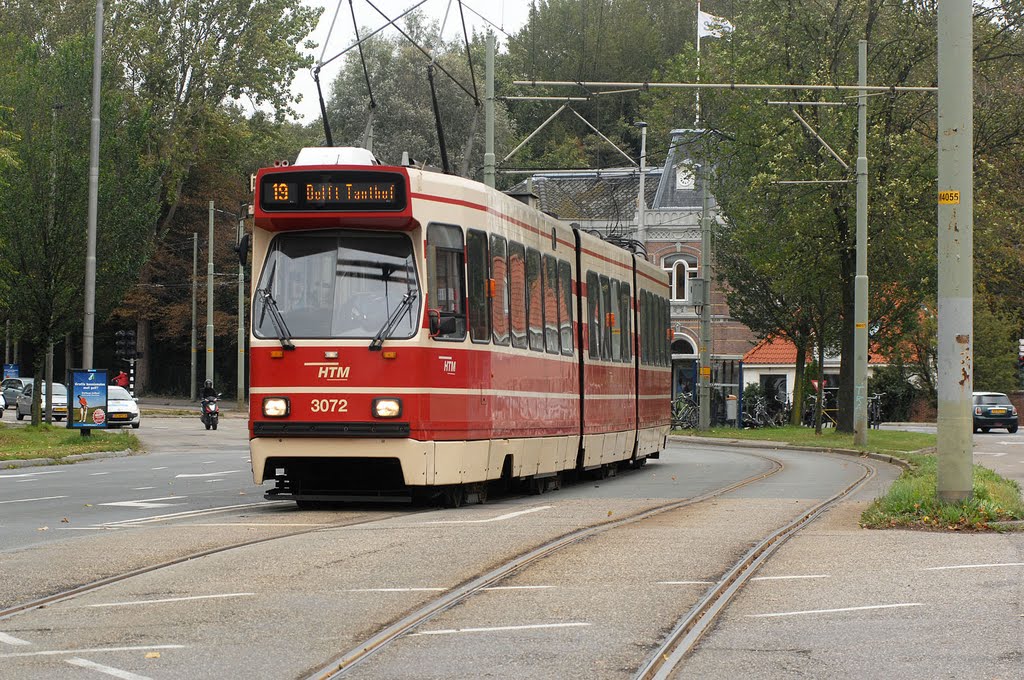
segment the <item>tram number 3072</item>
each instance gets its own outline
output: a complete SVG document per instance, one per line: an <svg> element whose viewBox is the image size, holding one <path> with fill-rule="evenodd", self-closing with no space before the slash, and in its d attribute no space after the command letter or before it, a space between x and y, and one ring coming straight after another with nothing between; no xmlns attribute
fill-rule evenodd
<svg viewBox="0 0 1024 680"><path fill-rule="evenodd" d="M311 401L310 410L314 412L335 413L348 411L348 399L315 399Z"/></svg>

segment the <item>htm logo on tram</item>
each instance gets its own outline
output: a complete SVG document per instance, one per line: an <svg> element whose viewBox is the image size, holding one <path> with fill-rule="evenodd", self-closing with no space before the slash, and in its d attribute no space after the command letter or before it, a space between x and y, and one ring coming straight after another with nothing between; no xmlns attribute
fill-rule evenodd
<svg viewBox="0 0 1024 680"><path fill-rule="evenodd" d="M350 370L349 366L324 366L319 368L318 374L318 378L325 378L329 380L348 380Z"/></svg>

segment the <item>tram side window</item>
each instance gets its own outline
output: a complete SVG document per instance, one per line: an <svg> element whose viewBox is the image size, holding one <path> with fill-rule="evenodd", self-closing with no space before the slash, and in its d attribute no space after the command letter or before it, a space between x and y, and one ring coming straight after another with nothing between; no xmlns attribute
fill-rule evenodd
<svg viewBox="0 0 1024 680"><path fill-rule="evenodd" d="M667 298L663 298L663 306L664 312L662 326L662 342L664 357L664 366L671 366L671 342L672 334L670 330L672 326L671 319L671 303Z"/></svg>
<svg viewBox="0 0 1024 680"><path fill-rule="evenodd" d="M529 338L530 349L534 351L544 351L543 314L543 296L541 276L541 256L538 250L527 248L526 256L527 288L527 303Z"/></svg>
<svg viewBox="0 0 1024 680"><path fill-rule="evenodd" d="M522 244L511 242L509 246L509 259L510 291L512 346L518 348L528 348L526 287L527 287L525 248Z"/></svg>
<svg viewBox="0 0 1024 680"><path fill-rule="evenodd" d="M461 228L453 225L429 224L427 234L428 300L430 308L439 312L442 332L436 334L435 339L450 340L463 340L466 335L465 293L464 276L464 248ZM448 319L454 319L454 330L450 327Z"/></svg>
<svg viewBox="0 0 1024 680"><path fill-rule="evenodd" d="M592 359L600 359L601 332L601 319L599 307L599 299L600 295L598 277L596 273L592 272L587 272L587 290L589 329L588 327L589 345L589 354Z"/></svg>
<svg viewBox="0 0 1024 680"><path fill-rule="evenodd" d="M564 261L558 261L558 275L559 318L562 354L572 356L574 349L572 308L572 290L571 267L569 263Z"/></svg>
<svg viewBox="0 0 1024 680"><path fill-rule="evenodd" d="M630 292L630 285L626 283L620 283L619 311L621 318L620 326L621 330L620 340L621 342L621 356L624 361L630 361L632 357L631 338L631 317Z"/></svg>
<svg viewBox="0 0 1024 680"><path fill-rule="evenodd" d="M652 296L648 291L644 291L642 308L643 316L643 355L645 359L645 364L649 366L654 365L653 346L653 313Z"/></svg>
<svg viewBox="0 0 1024 680"><path fill-rule="evenodd" d="M488 290L488 268L487 235L480 231L471 229L467 231L466 242L466 248L468 259L467 278L469 297L469 319L470 337L473 342L486 343L490 341L490 316Z"/></svg>
<svg viewBox="0 0 1024 680"><path fill-rule="evenodd" d="M599 331L601 339L600 344L600 355L602 359L609 360L611 356L610 346L611 342L611 329L609 325L609 302L610 296L608 280L606 276L599 276L599 283L598 299L599 303Z"/></svg>
<svg viewBox="0 0 1024 680"><path fill-rule="evenodd" d="M668 304L667 299L663 297L658 297L659 307L659 313L657 327L657 333L658 351L660 360L658 365L665 366L669 365L669 342L667 334L667 330L669 326Z"/></svg>
<svg viewBox="0 0 1024 680"><path fill-rule="evenodd" d="M507 346L510 340L509 327L510 301L508 279L508 269L506 257L506 239L493 234L490 239L490 277L494 282L494 292L491 302L491 322L493 331L492 336L494 344L498 345Z"/></svg>
<svg viewBox="0 0 1024 680"><path fill-rule="evenodd" d="M612 360L617 361L622 361L621 346L621 316L619 306L619 282L616 280L610 280L609 322L611 337L610 347Z"/></svg>
<svg viewBox="0 0 1024 680"><path fill-rule="evenodd" d="M554 354L558 354L560 350L559 343L558 301L557 284L557 261L553 256L545 254L543 260L544 331L546 352Z"/></svg>

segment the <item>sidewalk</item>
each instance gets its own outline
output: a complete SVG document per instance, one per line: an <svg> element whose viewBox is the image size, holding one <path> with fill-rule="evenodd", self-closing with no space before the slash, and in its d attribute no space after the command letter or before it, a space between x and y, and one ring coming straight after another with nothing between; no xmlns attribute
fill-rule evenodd
<svg viewBox="0 0 1024 680"><path fill-rule="evenodd" d="M198 415L199 409L199 400L191 401L186 397L182 397L162 395L148 395L137 398L143 414L169 410L191 411ZM248 401L245 402L243 409L239 410L237 401L233 398L222 397L218 402L223 417L248 417Z"/></svg>

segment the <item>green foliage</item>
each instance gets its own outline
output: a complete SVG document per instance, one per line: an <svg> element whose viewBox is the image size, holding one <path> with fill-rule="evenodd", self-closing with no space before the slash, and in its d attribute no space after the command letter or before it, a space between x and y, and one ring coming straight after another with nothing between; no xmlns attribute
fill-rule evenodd
<svg viewBox="0 0 1024 680"><path fill-rule="evenodd" d="M1008 315L992 312L983 296L974 299L974 390L981 391L1009 392L1015 390L1020 381L1017 372L1017 343L1019 336L1020 322L1012 319Z"/></svg>
<svg viewBox="0 0 1024 680"><path fill-rule="evenodd" d="M876 369L868 382L868 394L885 393L881 399L882 419L886 421L905 422L909 420L911 405L923 390L912 383L913 373L901 362L881 367Z"/></svg>
<svg viewBox="0 0 1024 680"><path fill-rule="evenodd" d="M987 468L975 465L972 498L961 503L942 504L937 498L936 462L933 455L916 459L913 469L904 472L892 485L886 495L874 501L862 515L861 525L868 528L909 527L958 530L986 530L994 522L1024 519L1024 507L1017 482L1003 478Z"/></svg>

